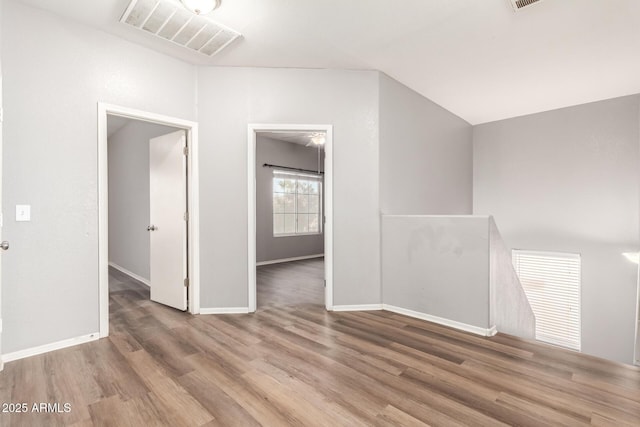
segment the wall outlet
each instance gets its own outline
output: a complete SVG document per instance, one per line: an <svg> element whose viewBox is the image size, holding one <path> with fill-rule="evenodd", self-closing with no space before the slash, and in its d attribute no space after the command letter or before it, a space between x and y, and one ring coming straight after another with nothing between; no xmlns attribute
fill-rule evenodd
<svg viewBox="0 0 640 427"><path fill-rule="evenodd" d="M16 205L16 221L19 222L30 221L30 210L31 206L29 205Z"/></svg>

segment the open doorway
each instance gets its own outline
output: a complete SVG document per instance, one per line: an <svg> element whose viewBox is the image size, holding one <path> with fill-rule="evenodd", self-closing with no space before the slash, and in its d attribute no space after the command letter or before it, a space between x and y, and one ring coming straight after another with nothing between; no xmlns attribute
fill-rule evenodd
<svg viewBox="0 0 640 427"><path fill-rule="evenodd" d="M198 313L198 278L197 140L197 124L179 119L99 103L99 155L99 203L100 331L102 338L109 335L109 289L110 269L117 285L125 282L138 284L138 294L145 294L141 283L151 287L147 291L151 300L181 310Z"/></svg>
<svg viewBox="0 0 640 427"><path fill-rule="evenodd" d="M324 147L326 136L323 132L263 131L256 134L256 225L257 307L278 306L324 305L324 231L323 227Z"/></svg>
<svg viewBox="0 0 640 427"><path fill-rule="evenodd" d="M273 304L322 304L330 311L333 307L332 268L332 168L331 160L332 127L325 125L249 125L249 234L249 275L249 311L254 312L258 306ZM260 291L256 288L260 281Z"/></svg>
<svg viewBox="0 0 640 427"><path fill-rule="evenodd" d="M183 149L186 145L186 132L182 129L123 117L108 115L107 121L108 137L108 210L110 285L110 293L113 293L112 282L121 283L123 278L128 283L140 283L146 285L150 294L149 299L183 311L187 308L187 295L183 280L187 277L187 223L183 214L187 211L186 198L187 186L186 161Z"/></svg>

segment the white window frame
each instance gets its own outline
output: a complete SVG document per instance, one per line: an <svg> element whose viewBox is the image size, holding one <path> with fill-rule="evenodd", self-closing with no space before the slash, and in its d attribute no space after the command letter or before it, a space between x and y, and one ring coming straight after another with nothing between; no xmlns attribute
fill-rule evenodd
<svg viewBox="0 0 640 427"><path fill-rule="evenodd" d="M318 194L318 231L308 232L297 232L298 222L298 201L297 182L296 185L296 191L293 193L289 193L294 195L294 211L296 231L295 233L276 233L274 226L272 230L272 234L274 238L308 236L321 235L323 232L322 228L323 222L323 208L322 203L323 179L322 174L316 174L301 172L294 172L275 168L273 172L272 179L272 198L271 196L272 204L271 210L272 212L272 218L277 214L274 212L273 197L275 193L273 190L273 181L280 175L290 176L297 181L306 179L317 181L319 185Z"/></svg>
<svg viewBox="0 0 640 427"><path fill-rule="evenodd" d="M536 339L552 345L577 351L581 351L582 332L581 303L581 254L571 253L523 250L513 249L512 256L514 268L521 282L536 318ZM554 295L560 301L574 302L577 307L577 324L573 325L572 329L577 336L577 340L571 340L571 333L564 337L555 333L558 329L554 327L554 315L556 319L564 313L555 313L551 307L543 307L543 302L539 299L545 296L553 299ZM544 284L556 285L547 295L541 292L536 293L534 280ZM564 263L570 270L553 272L554 267L560 267L555 270L561 270ZM569 288L577 285L577 289ZM521 266L524 262L527 266ZM525 268L529 271L521 271Z"/></svg>

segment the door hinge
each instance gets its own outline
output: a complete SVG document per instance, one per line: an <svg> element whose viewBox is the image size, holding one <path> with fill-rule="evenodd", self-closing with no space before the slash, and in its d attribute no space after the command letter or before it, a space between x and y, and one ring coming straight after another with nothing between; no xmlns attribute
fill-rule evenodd
<svg viewBox="0 0 640 427"><path fill-rule="evenodd" d="M189 221L189 216L188 212L185 212L183 217L184 221Z"/></svg>
<svg viewBox="0 0 640 427"><path fill-rule="evenodd" d="M184 286L187 287L189 286L189 278L185 278L184 281Z"/></svg>
<svg viewBox="0 0 640 427"><path fill-rule="evenodd" d="M324 281L324 285L325 289L326 287L327 282L326 284L326 278Z"/></svg>
<svg viewBox="0 0 640 427"><path fill-rule="evenodd" d="M183 153L186 157L187 156L189 155L189 151L188 146L184 146L183 149Z"/></svg>

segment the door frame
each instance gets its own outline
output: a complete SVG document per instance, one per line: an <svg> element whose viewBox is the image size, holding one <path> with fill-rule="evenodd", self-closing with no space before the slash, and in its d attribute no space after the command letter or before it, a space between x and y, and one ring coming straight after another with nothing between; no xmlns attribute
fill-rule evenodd
<svg viewBox="0 0 640 427"><path fill-rule="evenodd" d="M255 312L257 308L256 238L256 152L257 132L278 131L323 132L327 135L324 146L325 155L324 166L324 183L323 187L325 224L323 224L324 238L325 291L325 306L328 311L333 311L333 178L333 125L304 124L248 124L248 148L247 152L248 188L248 304L248 312Z"/></svg>
<svg viewBox="0 0 640 427"><path fill-rule="evenodd" d="M4 224L4 217L2 207L2 190L3 152L3 120L2 116L3 108L3 93L2 89L3 79L0 65L0 242L2 235L2 231ZM2 355L2 336L3 332L2 311L2 286L1 282L2 258L0 255L0 371L3 371L4 367L4 361Z"/></svg>
<svg viewBox="0 0 640 427"><path fill-rule="evenodd" d="M109 303L108 226L108 153L107 116L111 115L163 125L185 130L187 137L188 154L187 159L187 209L189 213L188 234L187 233L188 244L187 249L189 254L187 272L189 278L188 297L188 312L197 315L200 311L200 265L199 230L199 181L198 158L198 123L191 121L107 103L98 102L98 227L99 289L99 309L100 337L107 337L109 333Z"/></svg>
<svg viewBox="0 0 640 427"><path fill-rule="evenodd" d="M637 276L636 310L635 325L635 330L634 351L633 364L640 367L640 267L639 265Z"/></svg>

